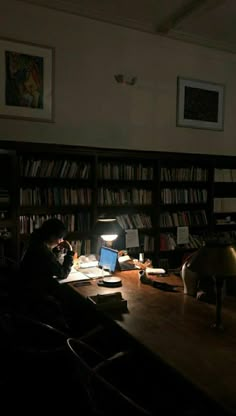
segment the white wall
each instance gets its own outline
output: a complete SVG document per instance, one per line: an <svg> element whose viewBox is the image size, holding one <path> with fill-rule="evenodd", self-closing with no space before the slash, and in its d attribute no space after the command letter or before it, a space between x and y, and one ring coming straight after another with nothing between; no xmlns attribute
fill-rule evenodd
<svg viewBox="0 0 236 416"><path fill-rule="evenodd" d="M55 122L51 123L0 118L0 140L34 141L38 142L148 150L236 155L235 129L236 111L236 55L202 47L128 29L117 26L22 3L14 0L9 0L1 4L0 29L0 36L55 47ZM176 83L178 75L203 80L226 84L225 111L225 126L223 132L176 127ZM114 75L121 72L137 76L138 80L135 86L126 86L115 82Z"/></svg>

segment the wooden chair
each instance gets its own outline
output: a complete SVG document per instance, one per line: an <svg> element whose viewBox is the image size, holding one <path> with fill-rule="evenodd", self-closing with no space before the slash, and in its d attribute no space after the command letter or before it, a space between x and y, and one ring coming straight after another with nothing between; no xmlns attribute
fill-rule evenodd
<svg viewBox="0 0 236 416"><path fill-rule="evenodd" d="M5 375L5 381L11 380L11 384L16 386L22 384L22 375L28 383L38 383L41 376L48 384L57 380L58 375L66 374L66 370L67 366L66 361L67 357L66 352L66 344L67 334L64 333L49 325L42 322L17 313L4 312L0 314L0 331L1 343L0 347L2 366L6 368Z"/></svg>
<svg viewBox="0 0 236 416"><path fill-rule="evenodd" d="M132 416L151 415L151 413L125 394L100 373L102 366L109 366L112 372L112 362L117 359L117 354L109 358L105 358L93 348L84 342L71 338L67 340L68 349L74 358L74 374L73 378L78 380L78 389L83 392L86 399L87 413L95 415L118 415L125 414ZM121 352L118 356L121 354L126 354Z"/></svg>
<svg viewBox="0 0 236 416"><path fill-rule="evenodd" d="M45 323L16 312L13 313L9 312L0 313L0 362L1 372L0 376L1 400L10 410L16 401L18 410L20 409L25 414L32 414L35 410L32 406L32 402L38 411L45 412L45 407L53 412L61 411L64 405L69 410L77 409L79 414L83 413L85 408L84 403L85 400L83 391L80 393L75 385L73 378L73 367L71 358L68 354L67 338L67 334Z"/></svg>

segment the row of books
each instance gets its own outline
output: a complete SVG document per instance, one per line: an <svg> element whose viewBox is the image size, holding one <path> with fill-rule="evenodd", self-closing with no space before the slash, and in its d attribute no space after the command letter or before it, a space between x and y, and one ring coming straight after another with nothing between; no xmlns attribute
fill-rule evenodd
<svg viewBox="0 0 236 416"><path fill-rule="evenodd" d="M100 206L109 205L126 205L130 204L143 205L148 205L152 203L152 192L149 190L132 188L134 189L120 189L114 190L116 189L102 188L104 187L98 189L98 203Z"/></svg>
<svg viewBox="0 0 236 416"><path fill-rule="evenodd" d="M227 216L224 218L217 218L216 221L216 225L235 225L236 223L235 219L232 219L231 216Z"/></svg>
<svg viewBox="0 0 236 416"><path fill-rule="evenodd" d="M140 243L139 247L130 247L128 250L129 254L135 257L136 255L137 257L137 253L142 252L146 252L153 253L155 248L154 243L154 237L147 235L143 235L139 237L139 243Z"/></svg>
<svg viewBox="0 0 236 416"><path fill-rule="evenodd" d="M144 235L143 245L144 249L144 252L154 252L154 238L152 236Z"/></svg>
<svg viewBox="0 0 236 416"><path fill-rule="evenodd" d="M161 190L161 202L165 204L178 204L199 203L206 203L207 201L207 190L205 189L190 188L186 189L181 189L177 188L173 189L165 188Z"/></svg>
<svg viewBox="0 0 236 416"><path fill-rule="evenodd" d="M200 210L198 211L190 211L168 212L162 212L160 215L160 227L168 227L189 226L197 226L206 225L209 223L208 222L205 210Z"/></svg>
<svg viewBox="0 0 236 416"><path fill-rule="evenodd" d="M77 258L78 257L82 255L86 255L91 253L91 240L87 239L85 240L80 240L70 241L70 242L72 246L73 251L77 254Z"/></svg>
<svg viewBox="0 0 236 416"><path fill-rule="evenodd" d="M148 215L144 213L139 213L141 214L131 214L133 215L125 214L116 216L117 221L122 228L125 229L143 229L148 228L146 229L152 228L152 224L151 217Z"/></svg>
<svg viewBox="0 0 236 416"><path fill-rule="evenodd" d="M5 188L1 187L0 188L0 203L7 204L11 201L10 200L9 190Z"/></svg>
<svg viewBox="0 0 236 416"><path fill-rule="evenodd" d="M80 189L72 188L60 188L56 187L50 188L41 188L37 187L33 189L31 188L20 188L20 206L36 206L45 205L50 207L54 206L75 205L90 205L92 197L92 192L90 188L78 188Z"/></svg>
<svg viewBox="0 0 236 416"><path fill-rule="evenodd" d="M208 178L208 170L205 168L196 167L192 166L193 167L183 168L161 168L161 180L164 181L193 181L191 182L201 181L205 182Z"/></svg>
<svg viewBox="0 0 236 416"><path fill-rule="evenodd" d="M20 164L20 172L21 176L30 177L48 177L71 178L88 179L90 175L91 171L91 164L83 161L63 160L55 160L29 159L25 160L21 157Z"/></svg>
<svg viewBox="0 0 236 416"><path fill-rule="evenodd" d="M51 214L39 215L19 216L20 226L20 234L27 234L31 233L42 225L44 221L53 218L57 218L62 221L65 225L68 232L85 232L89 230L91 225L90 220L90 215L86 213L79 213L75 215L71 214L57 214L49 215Z"/></svg>
<svg viewBox="0 0 236 416"><path fill-rule="evenodd" d="M177 239L176 235L171 233L162 233L160 236L160 249L161 251L165 251L174 250L178 248ZM181 245L181 248L188 249L198 248L202 246L203 244L203 237L199 235L193 235L189 234L189 242L186 244Z"/></svg>
<svg viewBox="0 0 236 416"><path fill-rule="evenodd" d="M236 169L221 169L217 168L215 169L214 170L214 181L217 182L236 182Z"/></svg>
<svg viewBox="0 0 236 416"><path fill-rule="evenodd" d="M235 212L236 212L236 198L214 198L214 213Z"/></svg>
<svg viewBox="0 0 236 416"><path fill-rule="evenodd" d="M98 170L98 176L100 179L131 180L153 180L153 167L149 166L144 166L141 164L132 164L118 163L105 162L99 163Z"/></svg>

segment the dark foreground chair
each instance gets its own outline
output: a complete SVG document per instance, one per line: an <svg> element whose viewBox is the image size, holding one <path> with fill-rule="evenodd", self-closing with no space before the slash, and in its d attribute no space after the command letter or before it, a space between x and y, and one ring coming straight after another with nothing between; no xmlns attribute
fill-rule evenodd
<svg viewBox="0 0 236 416"><path fill-rule="evenodd" d="M0 375L0 385L1 391L0 395L1 403L5 403L9 410L14 410L15 402L22 412L32 414L35 410L29 403L33 403L39 411L45 411L45 407L53 412L60 411L65 406L68 411L72 410L76 408L79 414L86 415L88 407L87 394L78 385L78 376L74 371L74 358L72 354L68 354L68 346L67 344L68 334L55 328L51 325L15 311L2 311L0 314L0 366L1 370ZM85 339L100 337L100 332L104 327L98 326L82 336ZM100 361L106 358L97 352L95 356L99 356ZM91 346L91 351L95 351Z"/></svg>
<svg viewBox="0 0 236 416"><path fill-rule="evenodd" d="M34 370L37 363L38 369L43 371L42 365L48 368L53 365L54 361L65 356L67 334L45 323L17 313L12 313L8 311L0 314L0 318L1 350L5 350L5 357L9 356L11 362L16 361L18 365L24 367L24 374L27 370L31 371L31 367L30 363L34 361Z"/></svg>
<svg viewBox="0 0 236 416"><path fill-rule="evenodd" d="M79 390L84 392L84 396L86 397L87 414L98 415L117 415L126 414L130 416L152 415L149 411L141 406L132 399L124 394L110 381L100 374L100 370L103 364L107 367L109 366L112 372L112 364L113 360L116 360L117 355L104 360L104 357L90 346L84 342L71 338L67 340L69 351L74 357L74 378L77 379Z"/></svg>
<svg viewBox="0 0 236 416"><path fill-rule="evenodd" d="M1 371L0 375L1 401L1 405L6 405L10 415L15 406L26 415L38 412L52 411L53 414L59 411L64 407L69 411L76 408L79 414L85 415L85 399L84 392L79 390L73 378L73 370L72 357L68 355L67 334L49 325L23 315L9 312L0 314L0 365Z"/></svg>

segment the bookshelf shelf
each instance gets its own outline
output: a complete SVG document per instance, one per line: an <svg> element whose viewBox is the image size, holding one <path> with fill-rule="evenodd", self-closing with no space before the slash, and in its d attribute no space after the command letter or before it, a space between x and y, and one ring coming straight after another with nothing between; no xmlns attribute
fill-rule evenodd
<svg viewBox="0 0 236 416"><path fill-rule="evenodd" d="M16 202L17 196L17 174L15 177L14 172L16 173L16 154L14 150L0 149L0 235L4 237L0 239L0 248L1 252L0 259L0 263L6 263L8 258L12 262L17 261L17 254L18 250L17 245L18 224L17 219L17 206Z"/></svg>
<svg viewBox="0 0 236 416"><path fill-rule="evenodd" d="M87 210L91 208L91 205L57 205L53 206L26 206L20 207L19 210L20 215L40 214L57 213L71 213L83 211L89 211Z"/></svg>
<svg viewBox="0 0 236 416"><path fill-rule="evenodd" d="M230 158L223 167L221 160L217 159L215 164L213 178L214 178L213 187L213 208L214 228L217 232L226 233L231 236L234 240L236 236L236 191L235 187L236 177L236 169L234 168L235 164L234 158Z"/></svg>
<svg viewBox="0 0 236 416"><path fill-rule="evenodd" d="M68 236L83 254L92 250L93 244L92 228L98 216L113 215L124 230L138 229L139 246L128 250L135 256L144 251L146 257L151 257L153 264L159 266L162 259L169 262L171 268L181 264L183 255L196 249L208 233L226 231L233 232L236 228L236 180L235 157L127 150L90 148L86 147L19 142L2 142L0 153L2 172L0 183L2 190L2 202L0 193L0 213L6 217L0 221L0 227L8 227L12 237L12 253L19 256L21 246L35 227L39 226L45 219L56 216L64 221L68 230ZM177 227L189 226L190 244L180 248L176 241ZM171 251L168 247L163 250L163 240L171 240ZM4 168L10 164L12 175L6 177ZM125 240L117 244L119 249L124 248Z"/></svg>

